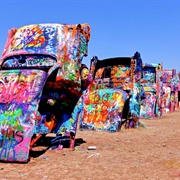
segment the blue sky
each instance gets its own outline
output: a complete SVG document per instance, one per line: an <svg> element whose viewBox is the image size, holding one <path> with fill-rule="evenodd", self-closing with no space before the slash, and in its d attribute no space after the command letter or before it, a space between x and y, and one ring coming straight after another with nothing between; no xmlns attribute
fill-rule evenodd
<svg viewBox="0 0 180 180"><path fill-rule="evenodd" d="M45 23L64 23L69 24L88 23L91 28L91 36L88 51L88 56L83 59L83 62L89 67L91 57L95 55L102 59L112 57L131 57L136 51L140 51L143 62L150 63L156 63L163 62L163 69L176 69L178 73L180 70L180 0L0 0L0 53L2 53L6 39L8 30L14 27L19 27L30 24Z"/></svg>

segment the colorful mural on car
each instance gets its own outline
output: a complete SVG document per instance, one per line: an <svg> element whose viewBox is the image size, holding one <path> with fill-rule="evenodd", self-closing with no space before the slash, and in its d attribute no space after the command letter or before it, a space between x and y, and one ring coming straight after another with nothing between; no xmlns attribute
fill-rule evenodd
<svg viewBox="0 0 180 180"><path fill-rule="evenodd" d="M175 111L176 108L178 103L178 89L179 79L178 74L177 74L175 69L171 69L173 70L163 70L163 113L166 113Z"/></svg>
<svg viewBox="0 0 180 180"><path fill-rule="evenodd" d="M180 107L180 80L179 78L178 89L177 96L177 100L176 109ZM179 71L178 76L180 79L180 73Z"/></svg>
<svg viewBox="0 0 180 180"><path fill-rule="evenodd" d="M82 60L84 56L87 56L88 48L88 44L90 37L90 26L86 24L69 25L65 24L33 24L9 30L7 40L2 55L0 77L0 161L23 162L27 162L29 159L29 151L33 144L39 137L38 135L46 134L51 132L55 133L59 136L68 136L70 140L70 148L74 148L75 135L76 133L77 121L73 121L69 118L71 115L78 100L82 93L82 85L84 81L88 80L88 76L83 75L87 73L88 69L84 70L82 66ZM83 88L87 88L84 84Z"/></svg>
<svg viewBox="0 0 180 180"><path fill-rule="evenodd" d="M134 127L139 124L140 102L142 87L140 86L140 82L142 70L142 61L139 53L137 51L133 57L122 57L112 58L100 60L95 56L91 59L90 71L92 75L92 82L84 92L75 109L73 119L78 117L78 113L80 113L80 129L95 130L102 130L114 132L119 131L121 126L122 120L124 117L128 122L128 127Z"/></svg>
<svg viewBox="0 0 180 180"><path fill-rule="evenodd" d="M145 97L146 98L142 99L141 103L140 118L149 118L158 117L162 116L162 95L163 91L162 80L162 72L163 66L162 68L162 63L157 64L153 63L145 63L144 62L142 71L143 71L142 75L141 84L143 86L145 93Z"/></svg>

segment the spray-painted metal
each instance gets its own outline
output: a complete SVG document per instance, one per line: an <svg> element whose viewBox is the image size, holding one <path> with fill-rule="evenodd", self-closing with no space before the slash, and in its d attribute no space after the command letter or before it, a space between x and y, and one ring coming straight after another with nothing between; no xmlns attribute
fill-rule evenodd
<svg viewBox="0 0 180 180"><path fill-rule="evenodd" d="M107 131L115 132L120 130L123 117L128 121L129 121L128 126L133 127L139 123L140 104L141 92L142 89L140 85L140 82L142 70L142 61L139 53L138 52L132 57L121 57L99 60L96 56L91 59L91 63L90 70L93 79L91 83L88 87L84 92L79 101L75 109L73 119L78 117L78 113L80 113L80 129Z"/></svg>
<svg viewBox="0 0 180 180"><path fill-rule="evenodd" d="M86 24L69 25L65 24L35 24L24 26L18 29L14 28L9 31L7 41L2 55L0 77L0 161L23 162L27 162L29 159L29 150L39 137L38 135L44 135L51 132L57 134L56 140L60 137L70 137L70 146L72 149L74 145L77 123L77 121L70 119L71 114L78 100L82 93L82 83L88 78L81 79L81 72L84 76L82 65L82 58L87 55L88 49L88 44L90 37L90 26Z"/></svg>
<svg viewBox="0 0 180 180"><path fill-rule="evenodd" d="M140 118L149 118L158 117L162 116L162 97L163 93L162 78L162 63L157 64L151 63L144 63L142 72L143 71L142 75L141 84L143 86L145 93L145 97L146 98L142 99L141 103Z"/></svg>
<svg viewBox="0 0 180 180"><path fill-rule="evenodd" d="M171 69L173 70L163 70L163 113L166 113L175 111L176 107L178 107L178 89L179 79L178 74L177 74L175 69Z"/></svg>
<svg viewBox="0 0 180 180"><path fill-rule="evenodd" d="M178 104L176 104L176 109L180 107L180 82L179 80L178 87L177 98ZM178 74L178 77L180 77L180 71Z"/></svg>

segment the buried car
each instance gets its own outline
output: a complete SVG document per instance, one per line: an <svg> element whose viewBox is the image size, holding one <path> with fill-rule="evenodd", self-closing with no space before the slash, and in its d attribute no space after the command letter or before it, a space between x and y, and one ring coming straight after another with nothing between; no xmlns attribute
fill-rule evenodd
<svg viewBox="0 0 180 180"><path fill-rule="evenodd" d="M162 96L163 92L162 79L162 63L157 64L153 63L144 63L143 65L142 74L141 85L142 85L145 92L145 97L141 102L140 118L149 118L158 117L162 116Z"/></svg>
<svg viewBox="0 0 180 180"><path fill-rule="evenodd" d="M72 121L69 118L78 100L82 93L81 87L82 87L81 73L80 71L83 57L87 55L87 49L90 36L90 26L87 24L70 25L66 24L33 24L9 30L7 40L2 55L0 77L0 161L21 162L27 162L29 159L29 151L37 140L43 135L50 133L56 133L55 141L51 141L51 144L61 141L57 138L66 137L70 140L70 148L73 149L74 145L77 123L77 121Z"/></svg>
<svg viewBox="0 0 180 180"><path fill-rule="evenodd" d="M171 69L173 70L163 70L163 113L171 112L175 111L176 108L178 103L178 89L179 79L178 74L177 74L175 69Z"/></svg>
<svg viewBox="0 0 180 180"><path fill-rule="evenodd" d="M122 119L125 118L127 127L133 127L139 124L140 103L142 87L140 86L140 82L142 70L142 60L140 56L140 53L136 52L133 57L122 57L112 58L100 60L95 56L91 59L90 71L92 76L92 82L84 92L74 109L74 113L71 119L76 119L80 116L80 129L95 130L102 130L114 132L119 131L121 127L122 123Z"/></svg>

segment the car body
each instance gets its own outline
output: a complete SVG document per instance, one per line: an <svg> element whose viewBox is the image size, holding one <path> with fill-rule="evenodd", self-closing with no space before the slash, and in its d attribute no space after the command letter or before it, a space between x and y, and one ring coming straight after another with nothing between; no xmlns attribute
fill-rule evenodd
<svg viewBox="0 0 180 180"><path fill-rule="evenodd" d="M122 123L122 119L125 119L129 127L135 127L139 122L140 105L141 93L142 87L141 89L140 83L142 68L142 60L140 56L140 53L136 52L133 57L119 57L111 58L100 60L95 56L91 59L90 72L92 76L92 81L79 100L75 109L73 118L78 118L78 114L80 114L80 130L90 130L105 131L116 132L120 130Z"/></svg>
<svg viewBox="0 0 180 180"><path fill-rule="evenodd" d="M178 89L179 79L178 74L177 74L175 69L171 69L173 70L163 70L163 113L174 112L177 106L178 102Z"/></svg>
<svg viewBox="0 0 180 180"><path fill-rule="evenodd" d="M0 157L0 161L23 162L27 162L29 159L29 151L41 135L45 135L49 133L54 133L58 135L58 137L66 137L70 139L70 147L74 147L75 136L76 132L77 122L69 120L69 118L78 100L82 93L81 86L82 81L80 69L82 64L82 60L84 56L87 56L88 48L88 44L90 37L90 26L87 24L78 24L74 25L68 24L49 24L43 23L45 24L36 24L28 25L18 28L13 28L9 30L7 40L2 55L0 77Z"/></svg>
<svg viewBox="0 0 180 180"><path fill-rule="evenodd" d="M140 118L149 118L158 117L162 116L162 95L163 91L162 80L162 63L143 63L141 85L143 86L145 93L145 97L141 102Z"/></svg>

